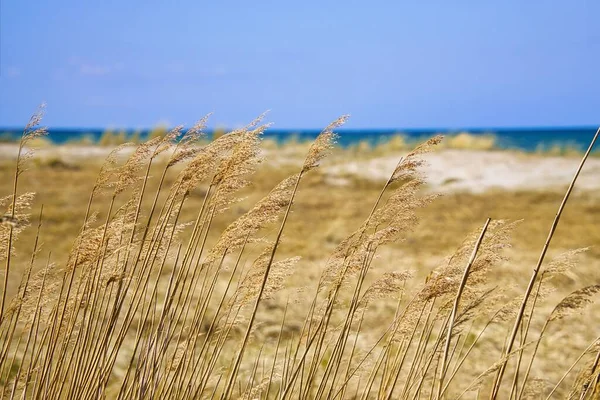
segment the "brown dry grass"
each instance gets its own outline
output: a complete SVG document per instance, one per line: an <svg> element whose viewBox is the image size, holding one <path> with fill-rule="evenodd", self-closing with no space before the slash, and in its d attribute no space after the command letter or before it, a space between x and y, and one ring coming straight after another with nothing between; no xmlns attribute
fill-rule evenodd
<svg viewBox="0 0 600 400"><path fill-rule="evenodd" d="M219 238L229 225L246 213L280 181L313 166L327 146L326 137L311 152L304 169L297 163L264 162L254 169L252 151L215 150L223 160L187 196L177 222L193 222L200 215L200 226L209 227L205 246L200 241L192 248L203 249L207 260L216 257L207 274L185 275L179 288L168 283L179 275L172 265L184 265L188 239L203 237L190 226L182 227L180 257L174 242L165 261L137 270L124 298L125 307L140 303L129 322L99 318L96 322L74 313L72 330L88 329L78 342L61 330L51 333L58 309L51 308L59 295L65 265L74 255L73 243L85 218L88 199L103 160L97 158L85 159L33 160L20 178L18 193L36 192L30 227L18 236L6 296L13 299L29 264L36 235L37 211L44 204L39 255L32 272L31 299L24 310L32 314L24 324L3 321L2 395L26 393L30 397L118 397L188 397L192 395L256 398L287 396L306 398L360 397L379 398L455 397L468 388L487 396L496 371L509 360L500 398L546 395L598 334L598 307L569 313L563 321L544 324L556 305L571 292L598 283L600 227L600 210L597 193L575 193L565 210L552 244L547 265L565 251L593 245L588 252L564 260L565 271L540 284L532 319L527 316L528 339L520 337L510 360L502 355L502 344L514 318L513 314L564 193L554 191L458 193L422 200L429 192L394 182L372 212L374 203L382 191L382 183L353 178L349 186L334 185L318 168L303 176L287 221L281 225L281 213L289 203L284 196L278 201L278 216L247 238L237 232L238 249L226 248L235 241L225 241L224 269L220 266ZM129 201L131 210L139 198L133 188L141 185L147 161L133 161L135 168L118 172L127 184L125 192L116 196L111 218L115 225L104 225L111 199L110 192L94 201L99 234L118 238L122 232L130 232L132 215L120 221L114 211ZM481 226L488 216L493 220L489 238L483 242L451 336L453 341L445 347L446 327L462 271ZM596 347L589 346L580 365L555 392L556 397L578 396L597 382ZM125 282L120 274L86 278L95 295L86 300L93 315L108 317L106 305L119 298L108 281ZM149 179L141 205L138 234L144 226L167 161L158 156L149 171ZM165 176L156 211L168 201L168 189L179 187L183 163ZM116 351L114 362L93 344L111 324L124 327L123 333L110 333L109 345ZM168 292L183 296L171 310L179 323L171 325L160 319L161 304ZM33 363L30 354L47 355L53 344L75 360L72 365L49 356ZM138 235L121 251L104 244L100 251L138 253ZM438 384L440 361L444 347L449 351L443 382L447 388ZM526 387L521 384L535 345L536 358ZM14 174L14 160L0 161L2 177ZM258 296L261 280L270 274L282 280L265 286L264 296ZM508 304L481 337L476 336L502 304ZM0 193L11 194L14 183L9 179L0 180ZM214 325L214 318L235 310L242 304L239 315L229 315L223 324ZM228 183L227 201L217 198L222 179ZM238 198L244 199L227 205L226 211L212 214L211 208ZM313 298L319 278L326 277L326 289ZM25 374L44 378L44 384L23 381ZM522 358L519 379L513 379L516 358ZM53 266L44 274L45 259L51 250ZM105 258L105 270L117 267L113 258ZM269 262L268 254L275 239L276 259ZM545 332L541 340L524 348L520 346L537 339L538 332ZM38 347L26 347L29 331ZM514 226L495 220L525 220ZM268 240L266 244L245 242L253 238ZM239 301L233 291L239 282L241 288ZM37 292L45 294L37 307L35 301ZM280 227L284 230L279 244L275 236ZM221 167L223 179L211 177ZM301 255L297 263L280 262ZM204 364L212 353L216 364ZM162 340L166 347L157 347L153 340ZM68 380L63 390L56 379ZM391 242L373 252L388 237ZM252 272L247 280L239 269ZM193 380L200 370L207 376ZM249 186L238 180L251 177ZM161 226L157 215L151 226ZM372 230L382 229L378 236L371 236ZM463 365L458 360L469 351ZM148 283L136 289L136 281ZM110 296L101 293L111 287ZM253 303L258 310L254 321ZM593 388L583 395L593 396Z"/></svg>

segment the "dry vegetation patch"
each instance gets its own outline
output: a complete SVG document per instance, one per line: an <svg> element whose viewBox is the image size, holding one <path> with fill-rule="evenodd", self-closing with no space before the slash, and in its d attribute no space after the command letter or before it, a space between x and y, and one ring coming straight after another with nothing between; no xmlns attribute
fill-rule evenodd
<svg viewBox="0 0 600 400"><path fill-rule="evenodd" d="M424 155L440 145L441 137L432 138L410 151L400 151L384 182L350 174L341 185L322 164L332 149L336 129L346 120L344 116L327 127L312 145L261 150L261 134L268 127L261 116L247 126L200 145L206 118L184 133L182 128L162 132L144 143L95 156L77 157L60 147L55 158L45 156L27 160L28 141L42 137L37 113L26 129L23 144L0 160L0 193L4 194L0 242L5 301L0 312L0 382L5 398L313 398L456 398L477 393L494 398L594 398L599 395L598 308L593 301L598 291L600 209L595 191L573 192L538 274L531 275L565 192L554 187L525 190L449 191L441 196L423 175ZM334 151L334 165L347 159L354 150ZM522 298L530 277L531 293Z"/></svg>

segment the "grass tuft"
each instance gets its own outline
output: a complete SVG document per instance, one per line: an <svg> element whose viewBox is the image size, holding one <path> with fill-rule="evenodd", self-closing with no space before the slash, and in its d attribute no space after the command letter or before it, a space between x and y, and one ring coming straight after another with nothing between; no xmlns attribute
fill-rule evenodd
<svg viewBox="0 0 600 400"><path fill-rule="evenodd" d="M509 399L558 395L593 400L600 390L600 349L597 341L560 350L570 364L552 375L551 385L532 374L543 347L552 346L551 334L586 311L600 291L598 283L575 289L558 303L549 295L556 280L572 278L576 259L586 248L564 252L545 267L544 260L552 239L581 247L581 235L559 238L558 223L564 211L566 223L578 226L564 208L600 130L595 136L559 208L526 289L497 284L498 270L513 262L514 252L539 245L541 231L535 227L520 235L521 220L487 219L483 228L458 230L464 239L456 248L456 231L451 230L466 193L447 199L426 190L422 156L438 147L491 149L494 138L463 134L445 139L437 135L405 151L404 141L393 142L399 158L385 183L362 182L361 192L343 192L328 185L318 166L326 163L346 115L327 126L294 165L263 168L263 134L269 126L263 114L244 127L204 140L208 115L187 131L182 127L158 130L140 143L126 144L122 134L103 135L103 145L114 147L104 162L71 169L52 160L31 163L33 177L42 169L53 176L72 176L50 197L42 181L39 198L24 190L40 180L27 181L31 145L45 136L40 109L25 128L14 163L1 169L14 172L5 197L0 198L0 259L4 264L0 323L0 394L1 398L66 399L185 399L189 398L298 399L458 399L471 392ZM535 207L555 207L558 196L537 197ZM328 203L346 223L339 223L323 211ZM76 231L59 231L59 224L79 220ZM521 270L513 269L516 286L526 283ZM93 166L98 177L74 178ZM311 211L323 212L316 221L307 217ZM28 216L40 204L38 218ZM425 259L435 261L435 266L419 264ZM285 151L269 142L270 151ZM576 198L577 206L594 207ZM52 206L40 207L43 200L52 200ZM467 212L477 212L467 200ZM577 377L571 371L583 364ZM523 211L518 206L508 218ZM34 234L30 221L38 223Z"/></svg>

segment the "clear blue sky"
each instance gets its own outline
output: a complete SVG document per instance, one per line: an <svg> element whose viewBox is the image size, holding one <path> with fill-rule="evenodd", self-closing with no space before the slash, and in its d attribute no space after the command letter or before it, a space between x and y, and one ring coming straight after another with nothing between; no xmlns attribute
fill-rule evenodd
<svg viewBox="0 0 600 400"><path fill-rule="evenodd" d="M43 1L1 0L0 126L22 126L39 103L48 102L46 124L52 127L148 127L160 122L188 125L209 111L214 113L211 124L240 125L269 108L276 128L320 128L342 113L352 114L348 128L478 127L594 125L600 122L600 0L460 1L335 1L315 0L289 1L47 0Z"/></svg>

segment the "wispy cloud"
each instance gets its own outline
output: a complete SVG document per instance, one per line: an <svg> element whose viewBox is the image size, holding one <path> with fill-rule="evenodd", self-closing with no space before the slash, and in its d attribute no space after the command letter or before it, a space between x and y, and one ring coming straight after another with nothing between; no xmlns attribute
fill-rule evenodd
<svg viewBox="0 0 600 400"><path fill-rule="evenodd" d="M99 65L87 64L83 64L79 66L79 71L81 75L102 76L107 75L111 72L111 68L107 66Z"/></svg>
<svg viewBox="0 0 600 400"><path fill-rule="evenodd" d="M204 66L200 66L196 64L190 64L180 61L171 61L164 65L164 71L160 71L159 73L164 73L170 76L196 76L204 78L212 78L223 77L229 74L230 72L224 65Z"/></svg>
<svg viewBox="0 0 600 400"><path fill-rule="evenodd" d="M122 96L118 97L109 95L93 94L89 94L82 99L83 103L86 107L100 108L115 109L135 109L137 106L135 99L130 96Z"/></svg>
<svg viewBox="0 0 600 400"><path fill-rule="evenodd" d="M92 62L83 59L79 57L74 56L69 59L69 65L75 68L78 74L84 76L105 76L123 69L123 65L120 63L104 64Z"/></svg>
<svg viewBox="0 0 600 400"><path fill-rule="evenodd" d="M9 66L5 69L5 73L4 75L9 78L16 78L20 76L21 76L21 71L18 67L14 66Z"/></svg>

